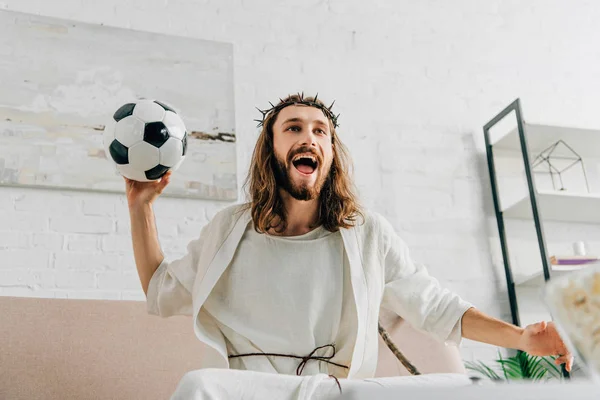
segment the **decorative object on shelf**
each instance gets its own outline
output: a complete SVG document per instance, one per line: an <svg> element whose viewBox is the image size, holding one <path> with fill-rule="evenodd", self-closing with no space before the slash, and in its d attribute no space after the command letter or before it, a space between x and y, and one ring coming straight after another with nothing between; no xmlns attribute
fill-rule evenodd
<svg viewBox="0 0 600 400"><path fill-rule="evenodd" d="M593 256L551 256L550 259L551 264L555 266L577 266L596 263L600 262L600 258Z"/></svg>
<svg viewBox="0 0 600 400"><path fill-rule="evenodd" d="M580 241L573 243L573 250L575 255L580 256L585 256L586 254L586 247L584 242Z"/></svg>
<svg viewBox="0 0 600 400"><path fill-rule="evenodd" d="M580 268L590 264L600 263L600 258L592 255L587 255L585 243L581 241L573 242L573 249L574 255L558 256L551 256L550 261L553 266L553 270L562 270L567 271Z"/></svg>
<svg viewBox="0 0 600 400"><path fill-rule="evenodd" d="M532 164L533 172L539 174L549 174L551 179L554 190L565 191L566 189L561 175L566 171L579 164L583 174L583 178L587 192L589 193L589 186L582 158L575 150L561 139L556 142L541 152L534 160ZM561 187L557 188L557 184L554 177L557 176Z"/></svg>

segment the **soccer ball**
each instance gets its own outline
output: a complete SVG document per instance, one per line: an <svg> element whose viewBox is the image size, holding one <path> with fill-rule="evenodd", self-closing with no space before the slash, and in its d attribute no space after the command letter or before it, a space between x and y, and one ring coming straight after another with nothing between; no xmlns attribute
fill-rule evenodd
<svg viewBox="0 0 600 400"><path fill-rule="evenodd" d="M136 181L145 182L158 180L169 170L175 171L185 159L187 144L187 133L184 123L177 113L170 107L156 100L140 100L134 103L128 103L120 107L113 115L114 122L105 128L104 141L106 156L114 162L117 170L122 176Z"/></svg>

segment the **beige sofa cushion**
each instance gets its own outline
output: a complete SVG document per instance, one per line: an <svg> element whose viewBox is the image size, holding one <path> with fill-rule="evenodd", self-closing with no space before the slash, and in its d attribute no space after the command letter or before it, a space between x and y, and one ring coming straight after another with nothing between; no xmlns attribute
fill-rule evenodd
<svg viewBox="0 0 600 400"><path fill-rule="evenodd" d="M146 302L103 300L78 300L8 297L0 297L0 342L3 346L0 361L0 399L168 399L185 373L198 368L203 346L194 335L191 318L183 316L162 318L146 314ZM397 344L422 372L465 372L457 348L443 346L426 336L413 330L398 318L387 318L386 325L395 325L390 333ZM376 376L392 376L407 373L385 345L380 341L380 359Z"/></svg>
<svg viewBox="0 0 600 400"><path fill-rule="evenodd" d="M379 320L391 336L393 341L406 357L422 374L441 373L466 373L459 349L455 346L446 346L440 343L431 336L416 330L395 314L382 309ZM378 361L376 373L376 377L399 376L406 376L410 375L379 336L379 344Z"/></svg>

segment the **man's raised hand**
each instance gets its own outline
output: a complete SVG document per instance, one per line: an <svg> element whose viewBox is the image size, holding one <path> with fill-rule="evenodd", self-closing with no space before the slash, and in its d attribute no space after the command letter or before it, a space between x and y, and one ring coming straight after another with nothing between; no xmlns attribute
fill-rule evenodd
<svg viewBox="0 0 600 400"><path fill-rule="evenodd" d="M173 171L169 171L157 181L147 182L141 182L132 180L124 177L126 188L126 194L129 207L133 208L145 205L149 205L153 203L157 197L161 194L170 181L170 177Z"/></svg>

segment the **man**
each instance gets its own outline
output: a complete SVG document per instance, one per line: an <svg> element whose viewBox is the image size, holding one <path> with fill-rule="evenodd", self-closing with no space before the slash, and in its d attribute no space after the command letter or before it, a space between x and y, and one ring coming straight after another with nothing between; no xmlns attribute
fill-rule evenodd
<svg viewBox="0 0 600 400"><path fill-rule="evenodd" d="M446 290L419 265L412 262L406 246L386 220L378 214L361 209L348 174L349 158L337 134L337 116L317 98L292 95L263 113L262 131L256 145L248 177L249 203L223 209L201 232L199 238L189 243L187 255L170 263L164 259L158 242L152 204L170 181L168 173L160 182L142 183L126 180L135 260L150 313L164 317L180 314L193 315L195 334L208 348L203 365L211 368L188 374L176 391L177 397L218 398L234 393L278 398L309 397L334 379L340 387L353 380L373 377L377 361L379 307L395 312L416 328L428 332L441 341L458 344L462 337L503 347L523 350L533 355L559 355L558 362L571 369L572 359L552 323L541 322L523 329L485 315L455 294Z"/></svg>

